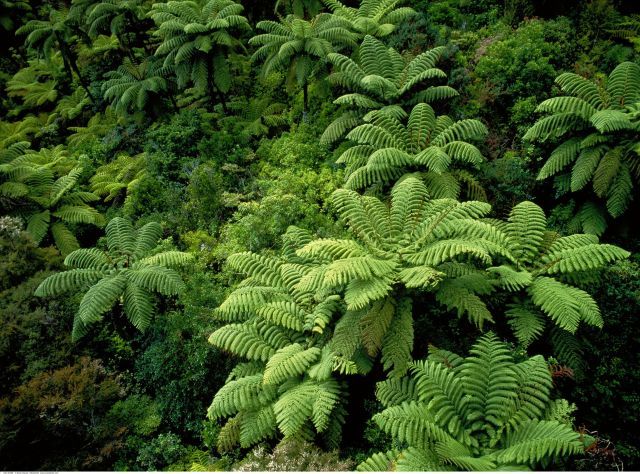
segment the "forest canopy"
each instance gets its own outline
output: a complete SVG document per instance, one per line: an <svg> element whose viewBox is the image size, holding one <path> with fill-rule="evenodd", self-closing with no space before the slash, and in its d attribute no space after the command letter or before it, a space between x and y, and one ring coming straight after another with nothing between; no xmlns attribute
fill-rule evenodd
<svg viewBox="0 0 640 474"><path fill-rule="evenodd" d="M0 468L7 470L265 471L616 470L640 468L640 393L640 244L637 220L640 176L640 8L634 1L434 0L33 0L0 2L1 64L0 103Z"/></svg>

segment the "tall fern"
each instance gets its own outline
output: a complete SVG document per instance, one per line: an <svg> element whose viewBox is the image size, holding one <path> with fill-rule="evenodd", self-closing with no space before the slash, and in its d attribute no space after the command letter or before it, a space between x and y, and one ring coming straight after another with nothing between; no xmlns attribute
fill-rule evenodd
<svg viewBox="0 0 640 474"><path fill-rule="evenodd" d="M509 251L510 261L499 266L487 268L496 278L496 286L513 293L514 299L506 313L517 339L526 346L541 335L545 329L547 319L551 320L553 330L560 333L559 341L570 338L582 323L601 328L603 321L597 304L590 294L574 285L587 282L603 267L617 260L625 259L631 254L617 246L599 243L597 236L590 234L577 234L563 236L547 229L547 222L543 209L531 202L522 202L513 208L507 221L498 224L498 229L504 233ZM571 365L577 360L557 345L556 351L562 361Z"/></svg>
<svg viewBox="0 0 640 474"><path fill-rule="evenodd" d="M321 137L321 142L328 144L335 142L353 128L362 123L362 118L369 110L388 109L389 113L400 119L404 114L402 106L424 102L428 103L457 96L457 92L447 85L430 85L425 88L425 83L443 82L447 76L436 64L445 52L444 47L438 47L424 52L412 58L407 58L372 36L367 35L363 40L356 55L352 58L338 53L328 54L328 60L334 65L334 71L329 77L330 81L348 92L335 99L334 104L344 105L347 110L330 124Z"/></svg>
<svg viewBox="0 0 640 474"><path fill-rule="evenodd" d="M89 326L98 321L116 305L121 306L123 311L134 326L140 330L146 330L154 314L154 293L170 296L179 294L184 289L184 284L178 272L172 268L186 262L192 257L188 254L174 251L151 254L162 234L162 228L158 223L152 222L145 225L136 231L128 220L116 216L106 225L107 251L96 248L84 248L73 251L65 259L65 264L73 269L49 276L36 289L35 295L39 297L56 296L63 293L85 291L74 320L73 336L76 340L86 334Z"/></svg>
<svg viewBox="0 0 640 474"><path fill-rule="evenodd" d="M282 258L265 257L248 252L230 256L228 263L234 270L248 276L213 314L226 324L211 335L209 341L221 349L249 361L238 364L231 373L226 384L216 395L209 410L209 417L213 419L229 418L218 436L218 449L223 452L237 445L248 447L265 439L275 437L279 432L286 438L301 437L309 440L319 434L331 445L337 446L345 413L344 405L345 385L337 379L333 373L339 362L338 357L329 344L333 319L338 317L344 308L337 294L314 298L307 292L296 290L311 262L295 255L294 249L312 238L301 229L290 228L284 238L288 242Z"/></svg>
<svg viewBox="0 0 640 474"><path fill-rule="evenodd" d="M295 85L303 89L303 109L308 110L308 87L313 77L325 62L328 55L343 47L354 47L356 43L356 37L350 30L350 23L345 19L325 13L320 13L308 21L290 14L278 22L268 20L259 22L256 27L264 32L251 38L249 44L258 47L252 56L252 61L263 62L262 71L265 75L275 71L285 71L287 78L287 84L290 88Z"/></svg>
<svg viewBox="0 0 640 474"><path fill-rule="evenodd" d="M411 171L422 171L421 175L432 198L444 198L459 199L463 187L467 196L476 200L487 200L482 187L467 169L477 167L485 160L482 154L470 141L480 141L487 133L486 127L478 120L466 119L455 122L447 116L436 116L432 106L422 102L413 108L407 117L400 108L395 115L385 110L373 111L365 116L365 123L353 129L346 138L355 143L340 156L338 162L346 164L346 189L359 189L391 182Z"/></svg>
<svg viewBox="0 0 640 474"><path fill-rule="evenodd" d="M232 0L211 0L179 1L174 0L164 3L154 3L150 15L158 26L155 35L162 40L154 55L164 58L163 67L174 72L179 88L183 88L190 83L197 89L208 95L213 103L218 94L225 94L231 89L232 79L228 57L229 53L243 48L238 36L251 28L243 14L243 5Z"/></svg>
<svg viewBox="0 0 640 474"><path fill-rule="evenodd" d="M635 195L635 183L640 177L640 120L637 111L640 107L640 66L631 62L620 63L611 73L605 88L573 73L564 73L556 78L556 83L566 95L549 99L540 104L536 110L550 114L536 122L527 132L523 139L533 141L559 141L559 145L553 150L537 177L541 180L555 176L555 184L559 194L578 193L585 195L586 199L574 220L584 231L600 235L606 228L606 215L616 218L624 214ZM585 193L588 184L592 186L592 193Z"/></svg>
<svg viewBox="0 0 640 474"><path fill-rule="evenodd" d="M399 0L361 0L358 8L350 7L345 5L338 0L322 0L335 15L347 19L352 25L352 29L358 33L361 39L368 35L375 37L383 37L392 33L399 24L416 14L415 10L409 7L397 7L402 2Z"/></svg>
<svg viewBox="0 0 640 474"><path fill-rule="evenodd" d="M11 160L0 164L0 196L11 198L13 204L9 211L25 218L27 222L27 231L38 245L50 234L61 253L65 255L77 249L80 245L68 225L83 224L104 225L103 216L88 203L98 200L98 196L89 192L81 191L77 186L82 170L61 145L50 149L42 149L37 152L27 149L29 144L23 142L11 145L5 154Z"/></svg>
<svg viewBox="0 0 640 474"><path fill-rule="evenodd" d="M427 360L411 363L411 375L399 380L393 379L379 383L376 396L386 408L372 418L381 429L392 437L395 445L403 448L375 454L358 466L358 471L433 471L448 470L467 471L526 470L546 467L551 463L582 453L591 440L576 432L565 420L572 410L566 401L551 399L552 381L548 365L540 355L519 362L515 361L507 345L490 333L481 338L471 349L471 355L465 359L445 351L434 350Z"/></svg>

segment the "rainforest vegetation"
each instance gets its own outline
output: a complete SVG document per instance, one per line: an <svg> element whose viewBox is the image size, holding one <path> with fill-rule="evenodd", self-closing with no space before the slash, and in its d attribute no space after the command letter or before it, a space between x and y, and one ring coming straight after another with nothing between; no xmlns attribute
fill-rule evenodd
<svg viewBox="0 0 640 474"><path fill-rule="evenodd" d="M279 470L640 470L640 225L640 4L621 0L30 0L1 0L0 11L0 367L0 468L6 470L166 470L170 471Z"/></svg>

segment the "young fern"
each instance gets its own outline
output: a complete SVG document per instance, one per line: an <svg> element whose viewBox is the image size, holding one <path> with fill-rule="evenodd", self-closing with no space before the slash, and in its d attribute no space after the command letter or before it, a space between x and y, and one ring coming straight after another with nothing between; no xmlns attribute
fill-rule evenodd
<svg viewBox="0 0 640 474"><path fill-rule="evenodd" d="M158 223L152 222L145 225L136 231L126 219L116 217L106 225L107 251L94 248L77 249L65 257L65 264L73 269L49 276L36 289L35 295L39 297L49 297L73 291L85 291L74 320L73 337L76 340L86 334L89 325L98 321L117 304L121 304L124 312L134 326L140 330L147 329L153 315L153 292L168 296L177 295L184 289L184 284L178 272L172 268L183 264L190 260L191 255L175 251L169 251L150 255L162 234L162 228Z"/></svg>
<svg viewBox="0 0 640 474"><path fill-rule="evenodd" d="M386 408L372 418L379 427L393 438L395 444L404 448L375 454L358 466L358 471L419 471L464 470L478 471L535 469L583 452L589 441L564 421L571 407L563 401L551 399L552 380L548 365L540 355L520 362L515 362L508 347L490 333L480 338L470 351L471 355L463 359L446 351L432 350L428 359L411 363L411 374L401 379L392 379L378 384L377 397ZM454 356L455 364L442 363Z"/></svg>

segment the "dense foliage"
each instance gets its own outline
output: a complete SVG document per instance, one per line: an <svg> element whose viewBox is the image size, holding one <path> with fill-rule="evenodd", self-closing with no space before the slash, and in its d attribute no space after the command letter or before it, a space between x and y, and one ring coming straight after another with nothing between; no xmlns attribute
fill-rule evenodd
<svg viewBox="0 0 640 474"><path fill-rule="evenodd" d="M640 278L636 221L640 170L640 13L633 1L306 0L86 0L10 2L0 4L0 34L4 40L0 86L0 467L6 470L369 470L624 469L640 467L638 369Z"/></svg>

